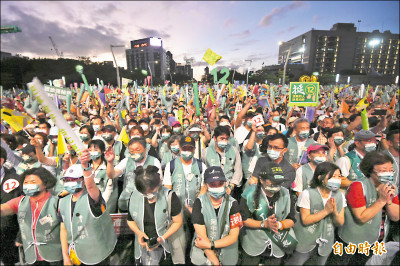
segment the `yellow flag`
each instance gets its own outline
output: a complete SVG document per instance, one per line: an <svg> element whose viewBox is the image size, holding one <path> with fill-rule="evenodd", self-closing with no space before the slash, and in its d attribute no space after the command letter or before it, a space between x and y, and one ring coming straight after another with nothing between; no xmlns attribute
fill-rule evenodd
<svg viewBox="0 0 400 266"><path fill-rule="evenodd" d="M60 155L64 154L68 151L65 140L59 129L58 134L57 151L57 156L56 160L57 162L57 166L59 165L59 161Z"/></svg>
<svg viewBox="0 0 400 266"><path fill-rule="evenodd" d="M357 103L356 107L355 107L357 111L360 111L368 107L369 105L369 103L366 97L365 97L358 102L360 103Z"/></svg>
<svg viewBox="0 0 400 266"><path fill-rule="evenodd" d="M122 115L122 117L124 120L127 113L127 110L125 109L121 112Z"/></svg>
<svg viewBox="0 0 400 266"><path fill-rule="evenodd" d="M121 131L120 136L119 134L118 140L122 141L125 146L127 146L127 144L128 144L130 140L128 135L126 131L126 126L124 126Z"/></svg>
<svg viewBox="0 0 400 266"><path fill-rule="evenodd" d="M15 131L19 131L32 122L32 118L26 115L14 110L6 108L2 108L1 111L1 119L5 120Z"/></svg>
<svg viewBox="0 0 400 266"><path fill-rule="evenodd" d="M211 65L213 65L217 62L223 57L219 55L214 52L213 52L209 47L203 57L203 61L204 60Z"/></svg>

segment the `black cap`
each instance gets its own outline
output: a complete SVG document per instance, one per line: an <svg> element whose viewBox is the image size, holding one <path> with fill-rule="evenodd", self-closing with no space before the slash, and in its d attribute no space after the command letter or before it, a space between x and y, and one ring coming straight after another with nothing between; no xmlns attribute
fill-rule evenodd
<svg viewBox="0 0 400 266"><path fill-rule="evenodd" d="M32 144L28 144L24 146L21 150L22 153L25 154L31 154L29 153L34 152L36 155L36 151L35 146L31 145Z"/></svg>
<svg viewBox="0 0 400 266"><path fill-rule="evenodd" d="M195 147L195 141L192 137L188 136L181 138L179 143L181 147L186 146L190 146Z"/></svg>
<svg viewBox="0 0 400 266"><path fill-rule="evenodd" d="M261 167L261 171L259 172L259 176L263 179L268 179L274 184L280 184L287 180L286 179L283 172L282 168L277 164L274 162L268 162Z"/></svg>
<svg viewBox="0 0 400 266"><path fill-rule="evenodd" d="M217 166L210 166L212 167L207 168L204 173L204 182L207 183L211 183L217 181L221 181L226 182L226 180L225 175L221 167Z"/></svg>

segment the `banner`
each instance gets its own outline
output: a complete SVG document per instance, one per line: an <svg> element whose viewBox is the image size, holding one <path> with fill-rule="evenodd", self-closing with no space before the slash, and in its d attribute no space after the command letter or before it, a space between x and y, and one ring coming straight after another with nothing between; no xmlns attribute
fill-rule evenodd
<svg viewBox="0 0 400 266"><path fill-rule="evenodd" d="M318 105L319 97L319 82L291 82L290 84L289 95L289 101L288 106L316 106Z"/></svg>
<svg viewBox="0 0 400 266"><path fill-rule="evenodd" d="M43 86L37 77L35 77L32 82L27 84L28 88L32 91L32 93L37 100L42 106L43 109L46 113L59 129L64 137L69 143L74 150L75 150L78 155L85 147L78 136L75 133L65 119L60 111L58 110L45 92L45 90Z"/></svg>
<svg viewBox="0 0 400 266"><path fill-rule="evenodd" d="M64 88L52 86L45 84L44 86L44 90L47 92L48 96L52 98L56 95L57 95L59 99L66 100L67 96L68 95L72 95L72 91L68 88Z"/></svg>

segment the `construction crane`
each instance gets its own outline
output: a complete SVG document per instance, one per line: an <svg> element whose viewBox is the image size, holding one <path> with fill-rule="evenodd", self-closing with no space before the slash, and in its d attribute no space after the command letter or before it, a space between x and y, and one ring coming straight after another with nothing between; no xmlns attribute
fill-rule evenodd
<svg viewBox="0 0 400 266"><path fill-rule="evenodd" d="M51 36L49 36L49 38L56 53L58 57L58 58L62 58L63 56L63 52L59 52L59 51L56 46L56 45Z"/></svg>
<svg viewBox="0 0 400 266"><path fill-rule="evenodd" d="M184 59L186 63L186 65L190 65L193 64L194 60L195 60L194 57L188 58L185 56Z"/></svg>

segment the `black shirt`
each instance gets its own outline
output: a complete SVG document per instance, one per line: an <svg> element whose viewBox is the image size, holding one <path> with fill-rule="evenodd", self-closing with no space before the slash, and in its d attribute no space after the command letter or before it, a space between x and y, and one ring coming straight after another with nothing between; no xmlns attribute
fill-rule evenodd
<svg viewBox="0 0 400 266"><path fill-rule="evenodd" d="M284 158L283 158L281 162L278 164L281 168L283 172L284 178L286 179L282 184L281 186L286 188L291 190L291 186L294 181L296 176L296 172L293 166ZM263 167L265 165L270 162L271 162L271 160L268 156L266 157L260 157L257 161L252 175L257 178L259 177L259 174Z"/></svg>
<svg viewBox="0 0 400 266"><path fill-rule="evenodd" d="M198 198L197 198L194 203L192 211L192 223L194 224L205 225L204 218L204 217L201 211L202 208L200 199ZM229 216L234 215L240 212L240 208L238 202L235 200L232 204L232 206L230 210ZM214 209L217 216L220 208L216 208L218 209Z"/></svg>
<svg viewBox="0 0 400 266"><path fill-rule="evenodd" d="M158 236L156 230L154 213L155 207L156 202L152 203L150 203L145 198L144 203L144 216L143 221L144 227L144 231L149 238L156 237ZM173 217L179 214L180 213L182 208L181 203L178 197L175 193L176 192L170 192L172 193L171 200L171 216ZM130 221L134 221L129 212L128 211L128 215L127 220Z"/></svg>

